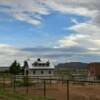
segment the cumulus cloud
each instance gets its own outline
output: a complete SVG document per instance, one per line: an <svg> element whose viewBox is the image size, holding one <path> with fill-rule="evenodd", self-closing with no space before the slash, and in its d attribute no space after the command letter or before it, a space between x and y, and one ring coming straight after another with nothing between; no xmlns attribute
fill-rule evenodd
<svg viewBox="0 0 100 100"><path fill-rule="evenodd" d="M74 45L78 46L79 44L80 43L76 40L81 39L86 38L84 37L86 36L82 35L78 34L80 35L70 35L63 38L65 39L59 40L60 47L67 47L76 46Z"/></svg>
<svg viewBox="0 0 100 100"><path fill-rule="evenodd" d="M67 35L63 38L58 41L59 47L64 47L62 48L67 47L67 48L70 47L77 46L82 47L88 49L88 53L100 54L100 34L99 36L100 32L100 19L99 21L100 15L100 1L98 0L83 0L85 1L81 0L64 0L63 2L65 6L68 6L72 8L77 8L80 13L76 13L82 15L83 13L83 16L90 16L91 18L88 22L84 23L78 23L77 20L73 19L72 18L72 22L76 23L74 24L76 25L72 26L71 27L66 29L67 30L71 30L75 32L69 35ZM84 9L86 10L81 10Z"/></svg>
<svg viewBox="0 0 100 100"><path fill-rule="evenodd" d="M99 36L100 32L100 26L99 19L100 13L99 15L100 9L100 1L98 0L85 0L87 1L79 0L80 1L76 0L71 0L67 2L66 0L66 3L70 4L70 2L73 7L75 3L75 7L83 7L91 11L94 11L95 12L94 15L91 15L91 20L85 23L78 23L75 25L67 29L69 30L73 30L75 33L76 34L72 34L68 36L66 36L62 39L58 41L60 47L64 47L77 46L82 47L88 49L88 53L99 54L100 54L100 34ZM72 20L73 22L73 19ZM76 20L75 21L76 23Z"/></svg>
<svg viewBox="0 0 100 100"><path fill-rule="evenodd" d="M79 24L74 26L68 29L75 31L76 33L77 34L72 34L68 36L66 36L62 39L58 41L59 47L70 47L73 46L71 47L75 46L82 47L88 50L87 52L89 53L100 54L100 34L99 36L100 32L100 28L97 26L90 23L81 23Z"/></svg>

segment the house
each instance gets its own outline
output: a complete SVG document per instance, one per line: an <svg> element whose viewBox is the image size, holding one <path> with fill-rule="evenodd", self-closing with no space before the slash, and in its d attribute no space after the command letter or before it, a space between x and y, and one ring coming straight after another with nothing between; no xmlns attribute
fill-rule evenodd
<svg viewBox="0 0 100 100"><path fill-rule="evenodd" d="M53 76L54 74L54 72L55 68L53 64L50 60L44 59L43 59L37 58L39 59L35 59L34 61L29 59L24 62L24 75L28 75L39 76Z"/></svg>
<svg viewBox="0 0 100 100"><path fill-rule="evenodd" d="M88 64L88 75L90 80L95 80L100 79L100 63L99 62L96 62Z"/></svg>

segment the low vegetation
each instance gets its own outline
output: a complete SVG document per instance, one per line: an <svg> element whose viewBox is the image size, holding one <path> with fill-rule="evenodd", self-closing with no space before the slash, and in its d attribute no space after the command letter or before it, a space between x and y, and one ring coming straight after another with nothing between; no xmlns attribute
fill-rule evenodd
<svg viewBox="0 0 100 100"><path fill-rule="evenodd" d="M0 90L0 100L51 100L53 99L45 98L45 99L42 97L34 97L36 96L22 94L9 92L2 90Z"/></svg>

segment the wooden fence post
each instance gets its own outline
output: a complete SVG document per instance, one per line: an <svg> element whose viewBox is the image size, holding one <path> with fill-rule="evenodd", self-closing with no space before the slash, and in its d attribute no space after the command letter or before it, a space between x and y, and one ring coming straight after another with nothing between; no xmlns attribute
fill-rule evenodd
<svg viewBox="0 0 100 100"><path fill-rule="evenodd" d="M46 98L46 80L44 78L44 89L43 90L44 94L44 98Z"/></svg>
<svg viewBox="0 0 100 100"><path fill-rule="evenodd" d="M69 100L69 81L67 79L67 100Z"/></svg>
<svg viewBox="0 0 100 100"><path fill-rule="evenodd" d="M3 74L3 88L5 91L5 76Z"/></svg>
<svg viewBox="0 0 100 100"><path fill-rule="evenodd" d="M15 92L16 84L16 76L14 74L13 79L13 92Z"/></svg>
<svg viewBox="0 0 100 100"><path fill-rule="evenodd" d="M28 90L29 82L29 78L27 74L26 77L26 87L27 89L26 90L28 96L29 88Z"/></svg>

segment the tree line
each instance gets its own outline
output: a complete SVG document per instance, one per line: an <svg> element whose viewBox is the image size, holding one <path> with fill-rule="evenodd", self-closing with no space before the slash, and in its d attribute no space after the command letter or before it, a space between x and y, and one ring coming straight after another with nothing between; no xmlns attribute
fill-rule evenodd
<svg viewBox="0 0 100 100"><path fill-rule="evenodd" d="M22 68L20 64L20 63L15 60L10 66L9 69L10 74L16 75L20 74L24 74L24 70L25 62L27 61L24 61L24 66Z"/></svg>

